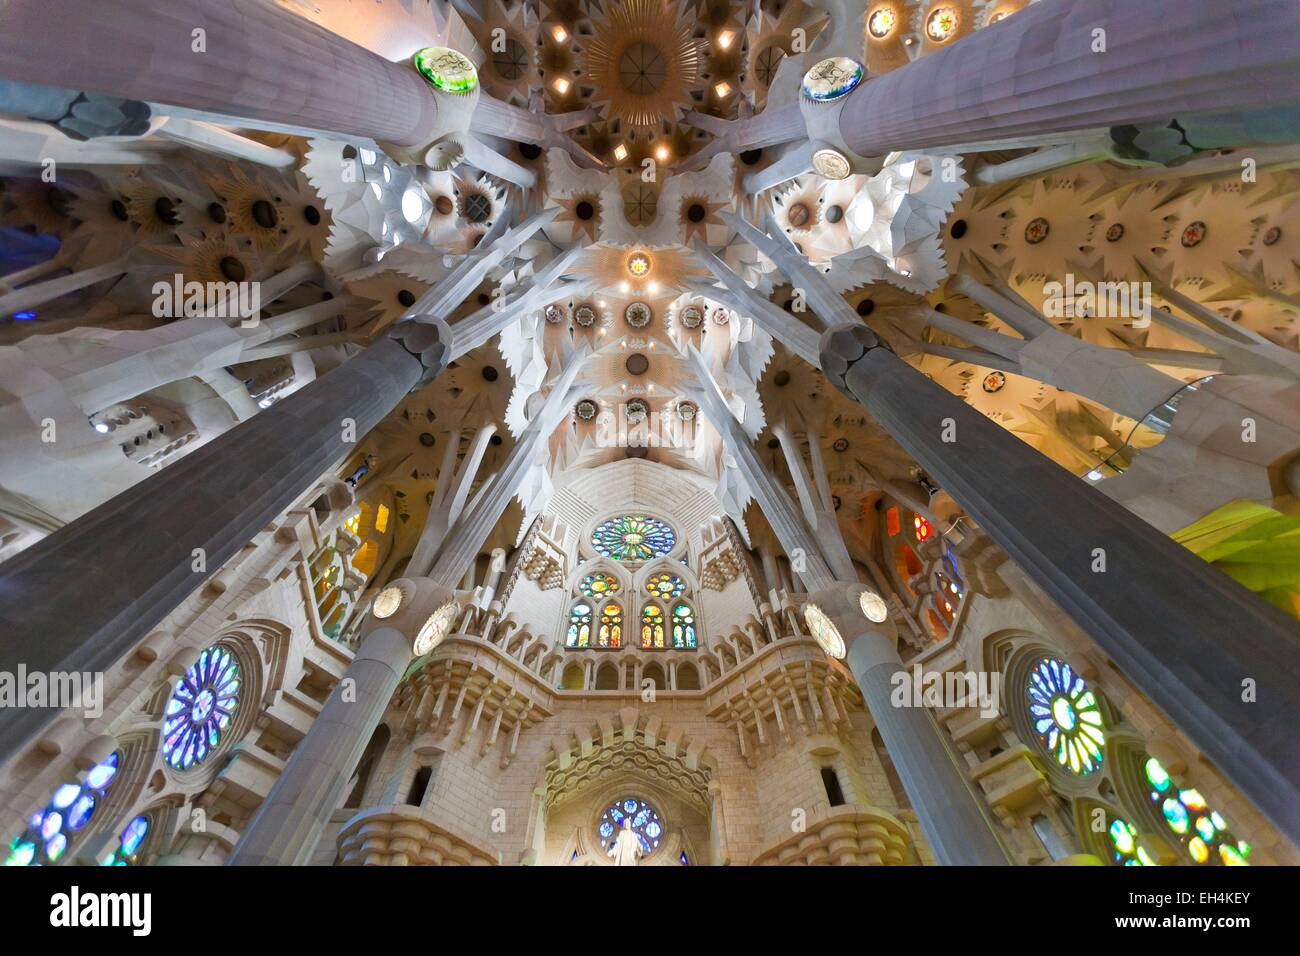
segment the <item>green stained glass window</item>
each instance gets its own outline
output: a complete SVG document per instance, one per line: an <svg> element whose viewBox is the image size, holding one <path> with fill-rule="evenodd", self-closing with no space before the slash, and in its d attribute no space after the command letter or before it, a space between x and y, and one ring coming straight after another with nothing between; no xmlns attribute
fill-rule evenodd
<svg viewBox="0 0 1300 956"><path fill-rule="evenodd" d="M692 649L697 647L697 638L693 610L687 603L679 603L674 608L672 614L672 625L673 647L680 649Z"/></svg>
<svg viewBox="0 0 1300 956"><path fill-rule="evenodd" d="M473 63L461 53L445 47L434 46L419 50L413 57L413 64L422 77L431 85L441 91L454 94L467 94L477 88L478 82L476 69Z"/></svg>
<svg viewBox="0 0 1300 956"><path fill-rule="evenodd" d="M1102 716L1095 697L1084 681L1066 662L1053 658L1042 658L1030 672L1026 687L1028 711L1042 743L1062 767L1078 775L1086 775L1096 770L1102 763L1102 750L1105 740Z"/></svg>
<svg viewBox="0 0 1300 956"><path fill-rule="evenodd" d="M1143 766L1151 805L1156 815L1174 835L1192 861L1198 864L1248 866L1247 858L1253 849L1246 841L1237 839L1229 830L1228 822L1221 814L1209 807L1201 794L1195 788L1180 789L1158 759L1149 756Z"/></svg>
<svg viewBox="0 0 1300 956"><path fill-rule="evenodd" d="M592 621L592 607L585 603L577 603L571 610L569 617L569 624L566 637L566 646L572 648L584 648L590 645Z"/></svg>
<svg viewBox="0 0 1300 956"><path fill-rule="evenodd" d="M620 561L641 562L668 555L676 543L675 533L666 523L659 519L643 515L632 514L619 516L605 521L593 531L591 541L596 551L605 557Z"/></svg>

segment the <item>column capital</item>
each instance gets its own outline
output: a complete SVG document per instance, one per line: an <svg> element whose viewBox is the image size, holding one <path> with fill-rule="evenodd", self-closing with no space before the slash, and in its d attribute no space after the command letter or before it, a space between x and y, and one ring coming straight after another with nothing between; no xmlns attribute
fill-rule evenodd
<svg viewBox="0 0 1300 956"><path fill-rule="evenodd" d="M888 345L863 323L845 323L828 328L819 341L820 364L828 380L841 392L851 399L857 400L846 384L845 379L851 367L871 350L878 348L890 349Z"/></svg>
<svg viewBox="0 0 1300 956"><path fill-rule="evenodd" d="M412 392L418 391L439 375L451 359L452 354L453 332L445 320L429 316L420 316L397 323L389 332L390 337L397 340L405 350L421 362L423 373L412 388Z"/></svg>

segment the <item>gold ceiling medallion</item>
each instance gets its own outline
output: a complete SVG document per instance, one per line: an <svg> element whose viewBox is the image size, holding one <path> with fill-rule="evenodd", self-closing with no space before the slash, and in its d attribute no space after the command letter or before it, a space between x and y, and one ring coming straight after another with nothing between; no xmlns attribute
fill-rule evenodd
<svg viewBox="0 0 1300 956"><path fill-rule="evenodd" d="M609 7L606 18L595 23L595 34L585 54L585 79L596 88L594 101L608 104L608 116L621 118L626 124L636 127L650 127L675 118L677 105L690 105L690 88L697 82L700 65L700 52L694 39L689 18L682 16L677 3L658 0L627 0Z"/></svg>

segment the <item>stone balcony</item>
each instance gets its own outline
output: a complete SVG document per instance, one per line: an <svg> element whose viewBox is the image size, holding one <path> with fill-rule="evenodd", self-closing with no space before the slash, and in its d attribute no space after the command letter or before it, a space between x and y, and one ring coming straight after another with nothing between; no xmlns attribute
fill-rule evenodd
<svg viewBox="0 0 1300 956"><path fill-rule="evenodd" d="M357 866L492 866L501 864L501 854L435 821L431 809L407 805L389 805L369 808L352 817L341 829L338 840L342 864Z"/></svg>

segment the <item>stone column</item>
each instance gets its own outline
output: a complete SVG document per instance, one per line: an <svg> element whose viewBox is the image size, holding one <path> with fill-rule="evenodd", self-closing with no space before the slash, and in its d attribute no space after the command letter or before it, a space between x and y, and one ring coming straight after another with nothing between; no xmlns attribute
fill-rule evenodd
<svg viewBox="0 0 1300 956"><path fill-rule="evenodd" d="M145 635L350 451L412 388L436 375L445 364L451 332L445 324L403 323L386 338L304 388L72 522L0 566L0 634L0 670L14 673L21 664L30 672L105 672L131 651ZM20 749L58 713L58 709L0 708L0 765Z"/></svg>
<svg viewBox="0 0 1300 956"><path fill-rule="evenodd" d="M410 639L393 627L380 627L363 640L339 684L332 691L303 741L299 744L227 861L231 865L302 865L308 861L318 842L323 826L342 798L347 782L390 701L412 655Z"/></svg>
<svg viewBox="0 0 1300 956"><path fill-rule="evenodd" d="M869 410L880 424L922 465L1037 584L1096 641L1099 648L1290 838L1300 840L1300 747L1292 726L1300 709L1300 660L1296 622L934 383L893 353L863 324L834 327L822 337L821 364L830 381ZM1242 696L1247 686L1255 693L1248 703Z"/></svg>
<svg viewBox="0 0 1300 956"><path fill-rule="evenodd" d="M929 709L923 706L897 706L891 701L896 673L911 681L892 640L877 632L866 631L850 643L846 659L887 748L937 861L943 865L1006 865L1008 860L980 798L972 791L965 773L942 738L942 733Z"/></svg>
<svg viewBox="0 0 1300 956"><path fill-rule="evenodd" d="M893 151L994 143L1025 144L1064 139L1062 133L1147 124L1165 125L1183 116L1197 114L1238 114L1300 102L1300 6L1289 0L1146 0L1138 4L1103 0L1042 0L993 26L974 33L897 70L865 82L849 96L839 118L839 131L848 148L864 156L880 156Z"/></svg>
<svg viewBox="0 0 1300 956"><path fill-rule="evenodd" d="M88 4L79 0L13 0L0 8L0 75L11 80L93 92L284 127L327 131L412 146L430 141L437 125L437 103L429 87L408 64L391 62L270 0L123 0ZM194 30L203 30L203 51L197 51Z"/></svg>

